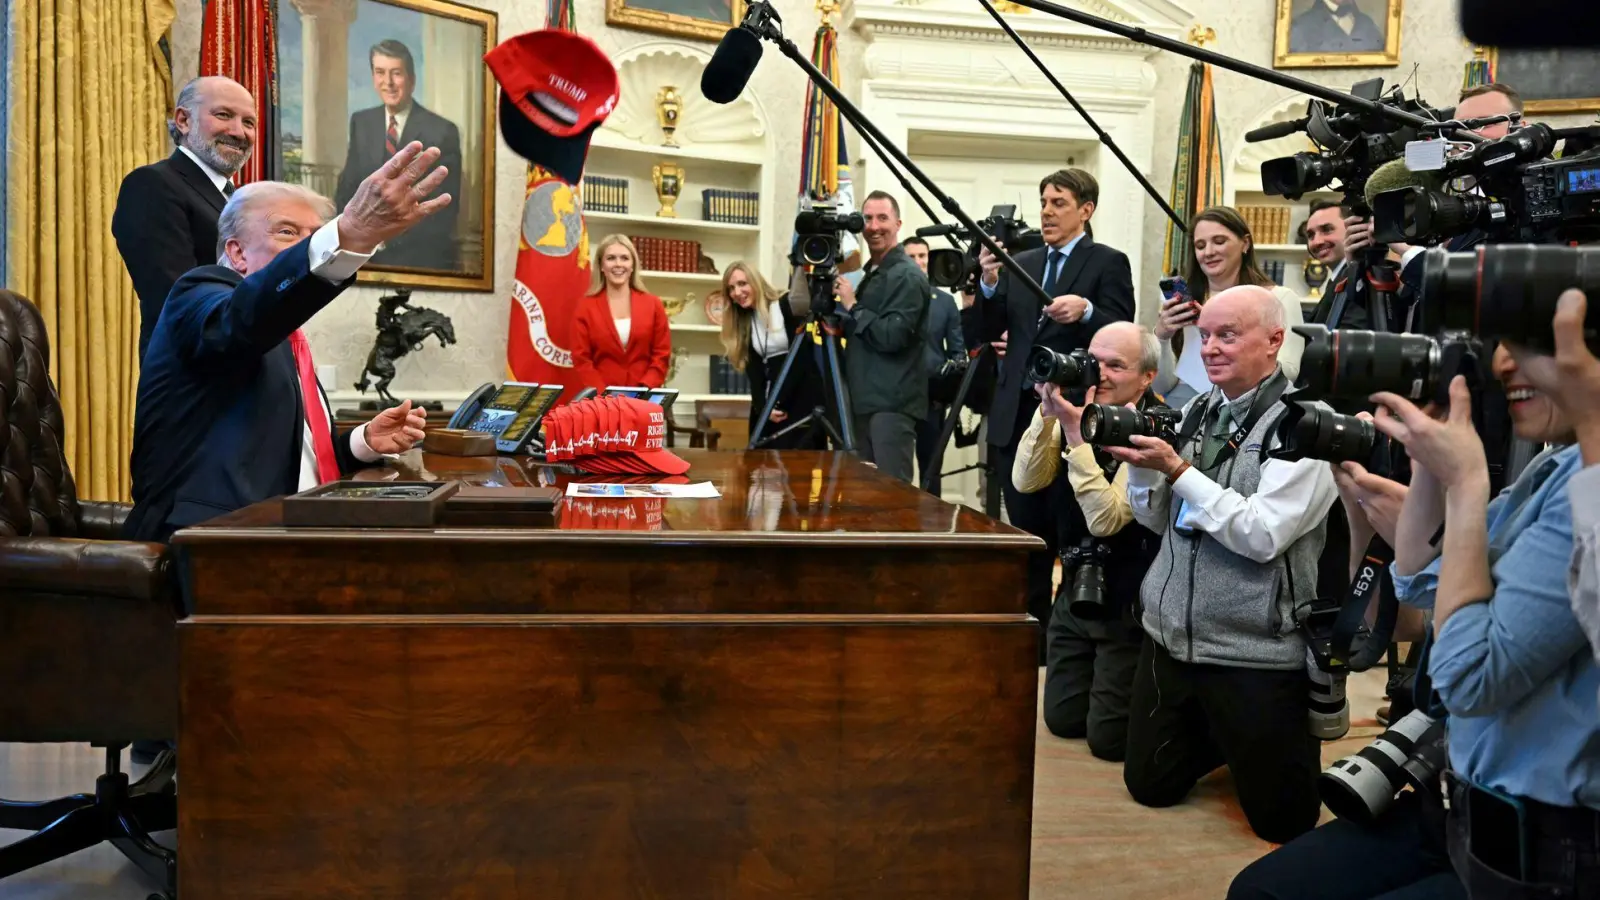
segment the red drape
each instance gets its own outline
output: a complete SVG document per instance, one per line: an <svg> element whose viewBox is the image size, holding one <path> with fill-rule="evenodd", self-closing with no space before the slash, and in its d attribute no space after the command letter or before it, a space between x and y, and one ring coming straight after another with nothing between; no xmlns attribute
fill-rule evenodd
<svg viewBox="0 0 1600 900"><path fill-rule="evenodd" d="M250 91L257 104L256 151L234 179L240 185L275 178L276 158L275 111L278 99L275 64L276 46L276 25L273 0L204 0L200 75L224 75L237 81Z"/></svg>

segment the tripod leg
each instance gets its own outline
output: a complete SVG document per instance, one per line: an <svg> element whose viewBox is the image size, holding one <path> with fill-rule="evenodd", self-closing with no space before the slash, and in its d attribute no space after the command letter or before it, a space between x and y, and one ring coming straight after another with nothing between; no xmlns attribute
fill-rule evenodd
<svg viewBox="0 0 1600 900"><path fill-rule="evenodd" d="M975 376L987 353L993 352L992 347L986 345L976 358L970 361L940 432L931 458L938 460L942 459L959 421L960 414ZM931 492L932 479L938 475L937 471L924 472L922 489Z"/></svg>
<svg viewBox="0 0 1600 900"><path fill-rule="evenodd" d="M845 452L854 452L856 447L852 409L847 389L844 383L838 348L838 339L834 334L824 330L823 363L826 377L837 416L838 441Z"/></svg>
<svg viewBox="0 0 1600 900"><path fill-rule="evenodd" d="M768 393L763 409L750 438L747 449L758 449L768 425L778 397L791 374L791 370L800 350L799 346L795 344L787 355L778 376L768 388ZM797 339L806 340L808 336Z"/></svg>

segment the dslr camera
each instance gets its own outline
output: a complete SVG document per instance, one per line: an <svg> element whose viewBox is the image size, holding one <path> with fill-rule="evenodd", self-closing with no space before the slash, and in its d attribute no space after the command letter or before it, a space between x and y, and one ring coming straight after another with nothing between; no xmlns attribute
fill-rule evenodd
<svg viewBox="0 0 1600 900"><path fill-rule="evenodd" d="M1027 379L1032 384L1053 384L1064 389L1087 389L1098 385L1101 380L1098 360L1081 348L1065 354L1041 345L1031 349L1026 365Z"/></svg>
<svg viewBox="0 0 1600 900"><path fill-rule="evenodd" d="M929 249L928 276L930 284L960 293L976 292L978 278L981 272L979 261L982 246L972 233L958 226L938 225L916 230L919 237L927 237L953 234L968 247L965 251L952 248ZM994 205L988 217L975 223L1010 255L1015 255L1026 250L1044 246L1041 234L1016 216L1016 205Z"/></svg>
<svg viewBox="0 0 1600 900"><path fill-rule="evenodd" d="M1103 620L1113 618L1114 612L1108 603L1104 567L1110 558L1110 548L1091 537L1086 537L1076 546L1062 550L1060 556L1064 573L1071 573L1070 577L1063 579L1060 591L1071 591L1068 610L1073 616L1083 620Z"/></svg>
<svg viewBox="0 0 1600 900"><path fill-rule="evenodd" d="M1081 433L1086 443L1104 447L1131 447L1131 437L1139 435L1158 438L1176 446L1181 413L1169 407L1154 405L1139 409L1111 404L1091 404L1084 409L1080 425Z"/></svg>

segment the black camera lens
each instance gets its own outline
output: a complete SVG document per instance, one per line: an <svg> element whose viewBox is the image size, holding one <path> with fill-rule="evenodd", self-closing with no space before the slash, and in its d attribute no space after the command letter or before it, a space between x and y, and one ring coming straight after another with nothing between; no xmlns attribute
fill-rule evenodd
<svg viewBox="0 0 1600 900"><path fill-rule="evenodd" d="M1178 411L1165 407L1153 407L1142 410L1111 404L1090 404L1084 410L1080 424L1081 433L1086 442L1098 446L1132 446L1130 438L1137 435L1156 437L1170 442L1174 440L1181 415Z"/></svg>
<svg viewBox="0 0 1600 900"><path fill-rule="evenodd" d="M1305 402L1286 403L1287 410L1276 426L1277 449L1270 454L1272 458L1287 461L1313 459L1336 463L1351 461L1367 465L1373 458L1373 451L1378 442L1378 434L1372 422L1353 416L1342 415L1313 403Z"/></svg>
<svg viewBox="0 0 1600 900"><path fill-rule="evenodd" d="M1467 331L1482 337L1503 339L1546 354L1554 353L1554 334L1551 324L1560 295L1569 288L1579 288L1592 298L1600 291L1600 247L1570 247L1550 245L1494 245L1463 253L1450 253L1440 248L1427 250L1424 259L1423 294L1426 320L1448 331ZM1585 341L1591 351L1600 354L1600 301L1590 300L1583 328Z"/></svg>
<svg viewBox="0 0 1600 900"><path fill-rule="evenodd" d="M1505 222L1510 213L1504 203L1483 197L1450 194L1419 187L1406 187L1380 193L1373 200L1374 239L1380 242L1416 242L1455 236L1476 228L1495 229Z"/></svg>
<svg viewBox="0 0 1600 900"><path fill-rule="evenodd" d="M1051 383L1063 388L1089 388L1100 384L1100 375L1098 361L1084 350L1076 350L1069 354L1063 354L1043 346L1036 346L1030 353L1027 365L1028 377L1033 384Z"/></svg>
<svg viewBox="0 0 1600 900"><path fill-rule="evenodd" d="M836 262L836 244L833 237L825 235L809 235L801 238L799 248L800 257L804 264L814 266L828 266Z"/></svg>
<svg viewBox="0 0 1600 900"><path fill-rule="evenodd" d="M959 288L976 272L977 267L976 256L954 248L938 248L929 250L927 274L931 284L938 287Z"/></svg>
<svg viewBox="0 0 1600 900"><path fill-rule="evenodd" d="M1315 153L1301 152L1291 156L1266 161L1261 164L1260 172L1264 193L1295 199L1306 193L1326 186L1341 175L1336 161Z"/></svg>
<svg viewBox="0 0 1600 900"><path fill-rule="evenodd" d="M1297 386L1315 398L1360 400L1380 391L1392 392L1421 403L1438 395L1442 369L1440 347L1434 339L1425 335L1381 333L1355 330L1330 331L1321 325L1300 325L1292 330L1306 339Z"/></svg>

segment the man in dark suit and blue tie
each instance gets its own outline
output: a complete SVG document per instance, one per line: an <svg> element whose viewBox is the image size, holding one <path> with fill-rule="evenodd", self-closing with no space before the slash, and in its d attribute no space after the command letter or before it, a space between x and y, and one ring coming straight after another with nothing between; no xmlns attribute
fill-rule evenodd
<svg viewBox="0 0 1600 900"><path fill-rule="evenodd" d="M1063 353L1086 348L1096 330L1113 321L1133 321L1135 310L1130 261L1123 252L1095 242L1087 231L1098 202L1098 184L1091 174L1079 169L1063 169L1045 177L1040 184L1040 233L1046 246L1018 254L1015 261L1054 299L1045 307L1012 272L1004 271L986 248L979 256L982 269L976 301L987 338L1002 355L989 412L987 439L996 478L1002 479L1005 504L1010 523L1047 541L1050 551L1029 555L1028 610L1047 628L1052 608L1051 577L1058 539L1057 506L1073 502L1070 491L1018 492L1010 479L1018 446L1040 401L1026 377L1026 360L1036 343ZM1040 640L1041 666L1044 643Z"/></svg>
<svg viewBox="0 0 1600 900"><path fill-rule="evenodd" d="M335 207L343 210L367 174L376 170L402 147L413 141L441 150L440 165L449 173L438 189L454 197L460 197L462 156L458 126L415 101L416 69L411 51L399 40L385 39L368 50L374 88L382 105L355 112L351 117L346 159L334 196ZM384 265L452 271L459 270L456 229L458 209L453 205L385 245L373 259Z"/></svg>
<svg viewBox="0 0 1600 900"><path fill-rule="evenodd" d="M163 542L179 529L276 496L302 491L412 446L422 437L425 414L407 402L350 431L334 434L331 410L317 383L313 361L300 326L352 284L356 273L381 243L400 236L452 201L448 194L425 200L449 174L435 166L441 151L412 143L363 181L336 219L329 201L299 185L262 181L237 189L219 218L219 252L226 264L200 267L179 278L156 324L141 372L137 398L132 465L133 508L123 530L126 539Z"/></svg>

